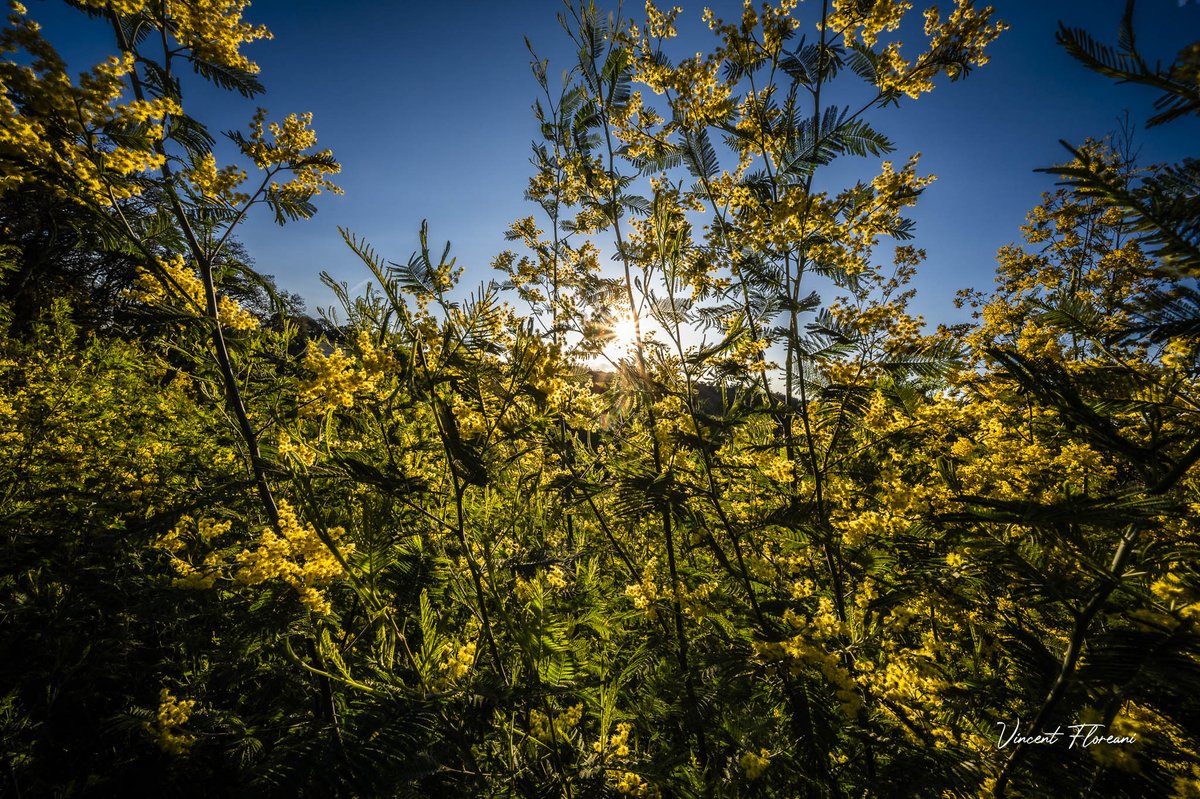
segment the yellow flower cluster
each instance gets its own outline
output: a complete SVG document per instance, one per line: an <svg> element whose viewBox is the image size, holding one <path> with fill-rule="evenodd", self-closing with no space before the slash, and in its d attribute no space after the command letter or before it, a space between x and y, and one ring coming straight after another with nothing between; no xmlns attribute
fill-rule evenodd
<svg viewBox="0 0 1200 799"><path fill-rule="evenodd" d="M1181 617L1186 620L1195 621L1200 621L1200 590L1194 582L1188 583L1175 569L1180 564L1173 564L1174 568L1161 578L1151 584L1151 592Z"/></svg>
<svg viewBox="0 0 1200 799"><path fill-rule="evenodd" d="M312 466L315 461L317 452L302 440L294 438L285 431L280 430L277 442L277 450L279 457L282 461L290 461L305 467Z"/></svg>
<svg viewBox="0 0 1200 799"><path fill-rule="evenodd" d="M69 199L107 206L142 193L146 182L134 179L162 167L166 161L159 145L165 134L167 118L183 112L176 98L151 96L122 102L127 93L126 78L136 69L132 53L115 56L82 75L76 87L68 76L65 63L41 35L39 25L25 18L25 8L13 3L8 25L0 34L0 56L23 51L29 57L0 60L0 190L34 179L44 181ZM120 15L140 15L138 24L163 27L164 35L173 36L196 60L253 74L259 67L239 52L242 45L271 36L267 29L241 20L249 0L166 0L155 14L145 14L146 0L85 0L84 7L111 10ZM270 183L265 196L281 216L307 213L302 204L323 191L342 193L327 177L341 170L329 151L310 152L316 143L309 114L291 116L265 130L265 111L259 110L241 150L260 168L274 173L291 172L291 180ZM184 173L199 197L233 206L244 204L252 198L235 190L245 179L245 172L235 167L217 168L212 154L203 154ZM111 133L115 127L125 131L119 140Z"/></svg>
<svg viewBox="0 0 1200 799"><path fill-rule="evenodd" d="M1171 799L1200 799L1200 766L1192 765L1183 769L1185 773L1175 777L1172 788Z"/></svg>
<svg viewBox="0 0 1200 799"><path fill-rule="evenodd" d="M147 4L148 0L82 0L81 5L92 9L103 10L109 9L121 15L131 15L139 13L144 9Z"/></svg>
<svg viewBox="0 0 1200 799"><path fill-rule="evenodd" d="M667 137L660 128L664 120L656 110L646 105L641 91L635 91L623 108L613 110L612 125L617 138L626 145L626 153L629 158L656 158L665 155L670 147Z"/></svg>
<svg viewBox="0 0 1200 799"><path fill-rule="evenodd" d="M646 783L639 774L629 771L625 771L621 775L615 786L620 793L641 797L651 797L660 795L657 788Z"/></svg>
<svg viewBox="0 0 1200 799"><path fill-rule="evenodd" d="M843 36L845 46L849 48L858 42L867 47L872 47L876 44L881 33L894 31L898 29L906 13L912 9L911 3L894 0L881 0L868 4L864 4L855 0L832 0L832 11L825 20L825 29L829 31Z"/></svg>
<svg viewBox="0 0 1200 799"><path fill-rule="evenodd" d="M697 621L704 619L710 614L710 598L718 586L714 580L699 585L694 589L690 589L681 582L678 586L677 591L678 600L683 613L690 618Z"/></svg>
<svg viewBox="0 0 1200 799"><path fill-rule="evenodd" d="M745 752L739 759L738 763L743 770L747 778L751 780L756 780L762 775L770 763L769 750L762 749L757 753L750 751Z"/></svg>
<svg viewBox="0 0 1200 799"><path fill-rule="evenodd" d="M148 172L158 168L165 162L165 156L148 150L117 147L110 151L99 153L98 156L101 164L101 168L122 176Z"/></svg>
<svg viewBox="0 0 1200 799"><path fill-rule="evenodd" d="M529 716L530 722L530 734L538 740L544 743L551 743L553 740L552 726L550 718L545 714L535 709L530 711Z"/></svg>
<svg viewBox="0 0 1200 799"><path fill-rule="evenodd" d="M635 27L630 32L636 57L633 79L660 95L670 94L674 120L660 135L663 141L676 126L694 129L726 119L733 112L732 86L719 77L724 60L721 53L697 54L692 58L682 60L673 68L653 56L656 49L654 41L663 38L663 34L674 35L675 10L663 16L655 10L651 21L644 30ZM640 129L644 131L661 120L659 116L641 107L640 98L637 113L645 124L640 126L622 125L625 130ZM654 7L647 3L648 12Z"/></svg>
<svg viewBox="0 0 1200 799"><path fill-rule="evenodd" d="M651 557L644 567L641 581L627 586L624 593L630 598L636 608L645 612L648 618L653 619L657 618L657 612L654 605L659 595L659 581L658 566L656 557Z"/></svg>
<svg viewBox="0 0 1200 799"><path fill-rule="evenodd" d="M186 755L196 739L192 734L180 732L179 728L189 720L197 704L195 700L178 700L164 687L159 693L159 705L154 722L143 722L143 729L152 734L156 739L159 746L167 753L178 756Z"/></svg>
<svg viewBox="0 0 1200 799"><path fill-rule="evenodd" d="M674 452L674 446L680 437L695 433L686 400L677 394L666 394L653 403L657 424L653 432L666 453ZM645 339L651 337L644 334ZM646 326L643 322L643 332ZM669 464L664 463L664 469Z"/></svg>
<svg viewBox="0 0 1200 799"><path fill-rule="evenodd" d="M166 303L173 299L182 300L186 311L197 316L203 315L207 306L204 284L194 270L188 266L182 256L176 255L158 260L159 275L143 267L139 267L134 286L126 295L129 299L150 304ZM241 307L235 300L225 296L217 296L217 313L222 326L227 329L245 331L257 329L260 323L255 316Z"/></svg>
<svg viewBox="0 0 1200 799"><path fill-rule="evenodd" d="M1195 363L1200 359L1200 350L1195 339L1178 338L1167 342L1163 347L1160 356L1160 362L1164 368L1179 374L1185 373Z"/></svg>
<svg viewBox="0 0 1200 799"><path fill-rule="evenodd" d="M877 70L877 84L883 92L901 92L914 99L919 98L921 94L930 92L934 87L932 77L928 72L922 73L913 67L911 63L901 55L901 42L890 42L879 54Z"/></svg>
<svg viewBox="0 0 1200 799"><path fill-rule="evenodd" d="M604 737L592 744L592 750L603 757L629 757L629 734L634 728L630 723L622 721L617 726L617 731L608 736L607 744Z"/></svg>
<svg viewBox="0 0 1200 799"><path fill-rule="evenodd" d="M893 514L870 510L855 514L836 524L836 528L841 530L843 544L848 547L859 547L873 540L888 537L903 530L904 523Z"/></svg>
<svg viewBox="0 0 1200 799"><path fill-rule="evenodd" d="M938 712L944 704L943 695L949 685L937 668L931 652L924 648L895 652L880 669L873 669L861 677L874 693L888 698L892 706L907 709L910 720L925 717ZM937 725L932 725L936 735Z"/></svg>
<svg viewBox="0 0 1200 799"><path fill-rule="evenodd" d="M799 0L780 0L777 7L765 2L762 7L762 14L757 16L762 28L762 41L763 51L772 58L777 57L781 51L783 43L800 27L800 22L791 16L799 4ZM748 12L753 12L751 2L747 0L744 5L744 21Z"/></svg>
<svg viewBox="0 0 1200 799"><path fill-rule="evenodd" d="M647 0L645 4L646 22L646 32L649 37L660 40L673 38L677 35L676 22L678 16L682 11L682 7L673 7L664 12L658 9L651 0Z"/></svg>
<svg viewBox="0 0 1200 799"><path fill-rule="evenodd" d="M18 414L8 397L0 397L0 446L8 447L12 451L16 451L17 447L24 441L25 437L19 428ZM0 366L11 366L13 362L0 362Z"/></svg>
<svg viewBox="0 0 1200 799"><path fill-rule="evenodd" d="M326 355L318 345L310 341L303 363L304 368L313 374L312 378L302 381L299 387L299 397L302 415L319 415L336 408L349 408L353 406L356 393L370 391L377 386L385 371L393 366L393 359L387 352L376 347L366 332L360 332L356 337L356 345L361 357L357 360L343 352L340 347Z"/></svg>
<svg viewBox="0 0 1200 799"><path fill-rule="evenodd" d="M564 711L555 713L551 716L536 710L530 710L530 731L533 736L543 743L551 743L557 740L565 740L579 726L583 713L583 706L580 702Z"/></svg>
<svg viewBox="0 0 1200 799"><path fill-rule="evenodd" d="M206 153L193 163L191 169L186 172L186 176L197 192L207 200L221 202L228 206L237 206L249 202L249 195L235 190L248 178L245 171L233 166L217 169L215 157L212 153Z"/></svg>
<svg viewBox="0 0 1200 799"><path fill-rule="evenodd" d="M162 137L161 123L149 126L143 146L105 141L103 131L114 123L144 122L178 111L174 101L164 99L120 105L116 104L125 92L124 79L134 67L132 55L113 56L82 75L78 86L73 84L61 57L41 35L39 25L26 17L25 7L13 2L7 25L0 33L0 57L24 52L21 57L0 59L0 191L35 179L61 193L65 198L105 206L140 193L143 187L125 177L159 167L163 158L150 147L151 142Z"/></svg>
<svg viewBox="0 0 1200 799"><path fill-rule="evenodd" d="M1157 737L1165 733L1171 724L1152 710L1133 703L1126 703L1110 724L1097 730L1097 735L1106 737L1133 738L1132 742L1117 744L1095 742L1087 744L1087 751L1096 761L1104 766L1130 772L1137 772L1142 769L1136 755L1145 748L1147 739ZM1104 724L1104 714L1098 709L1089 707L1079 716L1082 724Z"/></svg>
<svg viewBox="0 0 1200 799"><path fill-rule="evenodd" d="M998 253L997 290L984 304L983 297L963 291L956 302L972 305L983 322L966 340L977 350L998 342L1015 345L1024 355L1056 361L1070 372L1078 373L1114 356L1151 367L1154 360L1145 339L1115 335L1129 321L1139 297L1156 287L1155 264L1134 241L1123 235L1122 221L1101 204L1060 190L1043 196L1042 204L1030 211L1022 231L1027 246L1006 246ZM1096 309L1096 334L1104 343L1072 335L1029 310L1030 302L1073 300ZM1108 144L1089 140L1081 146L1081 157L1117 170L1122 162ZM1167 370L1180 363L1163 351L1160 365ZM1079 167L1079 159L1068 166Z"/></svg>
<svg viewBox="0 0 1200 799"><path fill-rule="evenodd" d="M924 34L930 38L929 48L930 52L952 51L965 53L966 60L974 66L983 66L990 61L984 50L1003 32L1009 28L1008 24L1001 21L990 22L995 9L989 5L978 10L970 0L956 0L955 7L946 21L942 23L937 6L928 7L924 13ZM949 72L950 77L956 76L953 72Z"/></svg>
<svg viewBox="0 0 1200 799"><path fill-rule="evenodd" d="M792 14L798 6L798 0L782 0L776 5L763 3L760 11L756 11L752 0L744 0L741 17L737 23L728 23L717 17L710 8L705 8L701 18L723 42L717 53L726 58L735 57L742 61L752 61L761 55L772 59L779 55L783 43L799 26L799 21L793 18ZM761 43L757 40L756 33L761 26Z"/></svg>
<svg viewBox="0 0 1200 799"><path fill-rule="evenodd" d="M204 557L199 569L180 555L190 545L210 546L215 539L231 530L232 522L228 520L219 522L209 518L202 518L198 521L185 514L170 532L158 539L156 545L170 553L172 567L178 575L171 584L176 588L188 590L210 590L220 576L221 559L218 551L210 550Z"/></svg>
<svg viewBox="0 0 1200 799"><path fill-rule="evenodd" d="M921 153L911 155L900 171L896 171L891 161L883 161L879 175L872 179L871 184L883 212L894 211L915 204L917 194L937 179L932 175L922 177L916 176L916 169Z"/></svg>
<svg viewBox="0 0 1200 799"><path fill-rule="evenodd" d="M281 579L297 591L301 601L309 610L326 615L332 607L319 587L328 585L344 573L334 549L343 557L353 552L353 545L341 545L339 541L345 531L339 527L328 529L329 543L324 542L311 523L302 526L295 512L286 501L279 501L280 535L270 528L264 528L257 546L252 550L243 550L236 560L238 568L234 575L235 580L244 585L256 585L271 579Z"/></svg>
<svg viewBox="0 0 1200 799"><path fill-rule="evenodd" d="M561 566L556 564L547 571L545 579L547 586L552 590L556 591L565 589L568 584L567 575Z"/></svg>
<svg viewBox="0 0 1200 799"><path fill-rule="evenodd" d="M1028 409L1023 420L1015 420L1001 403L983 399L968 406L952 409L948 403L942 406L971 427L969 437L957 438L947 450L956 461L956 474L965 493L992 496L1005 499L1021 498L1044 502L1058 501L1065 489L1093 491L1101 490L1116 478L1115 466L1087 443L1067 441L1060 443L1029 434L1028 425L1049 427L1057 421L1057 413L1045 408ZM945 498L939 491L927 496L934 502ZM1024 420L1026 429L1019 422Z"/></svg>
<svg viewBox="0 0 1200 799"><path fill-rule="evenodd" d="M806 666L816 668L833 687L844 714L849 718L856 718L864 704L856 681L837 655L820 646L817 642L828 641L845 634L847 628L836 616L830 599L822 596L817 612L807 619L802 618L790 609L785 611L784 620L800 633L784 642L754 642L754 653L766 662L780 662L794 675L802 674Z"/></svg>
<svg viewBox="0 0 1200 799"><path fill-rule="evenodd" d="M770 85L760 90L747 92L736 108L737 118L736 129L741 135L739 145L739 161L747 164L753 157L760 156L778 162L784 155L788 142L779 125L782 113L774 99L775 87Z"/></svg>
<svg viewBox="0 0 1200 799"><path fill-rule="evenodd" d="M554 390L547 399L548 410L562 418L567 425L579 431L600 431L605 410L605 402L603 396L592 390L590 386L578 381L561 380L556 384Z"/></svg>
<svg viewBox="0 0 1200 799"><path fill-rule="evenodd" d="M924 32L928 40L925 51L912 62L901 56L901 41L891 41L878 50L877 85L883 92L900 92L914 99L933 90L935 77L941 73L956 78L964 65L983 66L988 60L985 50L1008 26L1002 22L991 23L993 8L976 9L971 0L957 0L955 8L948 19L943 22L936 5L924 11ZM881 35L894 32L900 27L906 14L912 10L912 4L901 0L881 0L868 4L847 0L834 0L833 11L825 21L825 31L842 36L847 47L857 44L874 49L880 42Z"/></svg>
<svg viewBox="0 0 1200 799"><path fill-rule="evenodd" d="M211 589L220 575L220 568L221 562L219 553L211 552L204 557L201 568L197 568L187 561L179 558L173 558L172 564L179 576L172 581L172 586L179 589L203 591Z"/></svg>
<svg viewBox="0 0 1200 799"><path fill-rule="evenodd" d="M312 113L288 115L282 123L266 123L266 109L259 108L252 119L250 137L241 143L242 153L252 159L260 169L271 171L286 170L292 172L292 179L285 183L271 182L270 194L284 200L307 200L323 191L341 195L343 191L325 176L339 173L341 168L333 159L332 151L324 150L311 153L307 152L316 145L316 133L310 127L312 120Z"/></svg>
<svg viewBox="0 0 1200 799"><path fill-rule="evenodd" d="M242 45L261 39L271 39L272 35L264 25L254 26L242 20L243 11L250 5L249 0L166 0L165 11L172 24L172 30L175 38L201 60L250 73L258 73L259 67L240 52ZM125 6L145 5L138 0L124 0Z"/></svg>
<svg viewBox="0 0 1200 799"><path fill-rule="evenodd" d="M469 642L448 652L445 657L439 665L439 670L445 674L445 684L452 684L461 681L470 671L474 664L477 652L477 648L475 642Z"/></svg>

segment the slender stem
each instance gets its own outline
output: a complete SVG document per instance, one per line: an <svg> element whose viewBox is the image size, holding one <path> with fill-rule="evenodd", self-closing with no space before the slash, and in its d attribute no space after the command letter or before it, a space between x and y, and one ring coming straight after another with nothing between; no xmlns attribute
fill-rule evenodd
<svg viewBox="0 0 1200 799"><path fill-rule="evenodd" d="M452 433L447 424L453 424L453 416L431 386L429 400L442 442L447 461L447 468L452 481L455 502L456 522L454 530L470 572L477 601L485 639L498 672L506 685L509 681L502 658L493 633L486 595L484 591L480 569L466 537L466 517L464 505L465 483L459 473L458 459L451 444ZM423 352L418 348L419 363L429 377L429 368Z"/></svg>
<svg viewBox="0 0 1200 799"><path fill-rule="evenodd" d="M154 146L157 153L164 158L160 171L163 187L173 215L183 234L199 270L205 294L206 314L212 327L212 344L224 385L227 403L235 418L245 446L261 503L272 525L278 529L280 524L279 513L258 443L258 439L243 400L236 372L231 359L219 315L219 308L210 255L199 240L175 188L173 175L164 143L159 139ZM122 50L128 52L132 50L116 12L109 13L115 35ZM137 69L130 73L131 86L136 99L145 101L145 92ZM166 55L167 64L165 68L169 71L170 51Z"/></svg>
<svg viewBox="0 0 1200 799"><path fill-rule="evenodd" d="M609 218L617 244L617 254L623 265L626 294L634 324L635 352L640 375L644 385L649 384L649 371L646 363L639 307L635 299L632 266L620 223L621 214L619 183L616 179L616 149L614 145L609 117L611 110L603 93L603 72L593 61L590 65L598 80L596 101L599 107L607 158L606 178L611 187L604 198L610 211ZM672 513L669 504L660 508L660 518L672 590L672 613L677 641L677 658L688 702L689 722L696 739L702 762L707 765L709 757L705 733L698 712L698 703L689 657L689 644L683 616ZM658 475L664 474L664 460L657 432L658 422L654 407L654 396L648 391L645 407L654 467ZM592 58L591 52L585 50L580 54ZM613 45L610 40L610 58Z"/></svg>

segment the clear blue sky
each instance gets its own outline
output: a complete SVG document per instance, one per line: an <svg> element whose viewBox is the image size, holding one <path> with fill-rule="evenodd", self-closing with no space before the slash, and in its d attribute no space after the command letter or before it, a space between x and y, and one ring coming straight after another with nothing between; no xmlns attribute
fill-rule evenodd
<svg viewBox="0 0 1200 799"><path fill-rule="evenodd" d="M307 299L311 308L331 301L317 277L322 269L354 285L367 276L337 236L339 224L370 240L388 259L404 261L415 247L420 220L428 218L433 241L451 240L468 284L492 278L491 258L506 246L502 234L509 221L533 211L521 198L529 172L529 143L535 132L530 106L537 93L523 36L551 61L552 76L569 64L570 52L556 21L559 1L425 3L309 0L255 0L246 18L268 25L276 39L254 44L247 53L260 64L267 93L251 102L214 92L199 97L193 113L217 131L243 127L258 104L279 118L292 111L312 111L322 147L331 147L342 164L343 197L320 197L316 218L278 228L264 211L247 222L240 235L261 268ZM1114 43L1124 0L996 0L998 15L1012 26L991 49L991 63L957 83L943 85L921 100L878 112L873 121L897 143L896 161L922 150L922 171L940 176L916 207L917 243L929 256L918 282L916 309L934 322L962 319L950 302L958 287L991 287L996 248L1019 237L1018 226L1053 180L1032 170L1064 159L1059 139L1077 142L1115 130L1124 108L1138 125L1152 113L1153 91L1120 86L1077 65L1053 42L1058 21L1086 28L1100 39ZM1143 52L1169 62L1180 47L1200 36L1200 0L1140 0L1136 21ZM84 66L109 52L105 29L54 0L32 0L28 8L73 65ZM1200 125L1192 120L1138 133L1144 161L1163 161L1196 154ZM688 20L678 54L707 48L709 39L694 36L703 4L677 0ZM710 0L718 16L736 17L741 2Z"/></svg>

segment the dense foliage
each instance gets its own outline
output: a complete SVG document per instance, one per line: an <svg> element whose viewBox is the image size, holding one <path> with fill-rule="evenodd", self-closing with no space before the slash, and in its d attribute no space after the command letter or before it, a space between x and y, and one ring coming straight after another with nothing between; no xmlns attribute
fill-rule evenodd
<svg viewBox="0 0 1200 799"><path fill-rule="evenodd" d="M343 236L374 279L359 297L326 276L342 305L339 323L304 318L235 240L237 224L263 205L281 222L308 217L339 168L299 114L271 124L263 110L225 146L247 165L219 166L206 124L189 115L180 70L247 97L264 90L240 46L270 34L242 20L246 0L78 0L71 5L110 24L114 57L76 79L17 2L0 37L0 284L5 337L0 345L0 717L5 791L14 795L519 796L1090 796L1200 796L1200 481L1200 161L1142 168L1109 141L1078 142L1016 243L1000 251L996 289L962 293L977 321L932 332L907 310L922 258L905 215L931 180L876 127L888 111L980 66L1004 25L965 0L915 20L898 0L750 6L733 22L707 15L713 49L678 60L672 53L677 8L630 22L578 4L561 20L579 55L559 88L535 55L538 133L527 197L538 214L514 221L496 281L468 294L448 247L391 263L348 230ZM1155 69L1136 51L1130 14L1116 50L1064 28L1059 40L1089 67L1160 91L1156 125L1200 112L1200 43ZM1091 724L1088 745L1022 743L1011 732L1026 734ZM829 164L852 157L878 171L844 188L830 187Z"/></svg>

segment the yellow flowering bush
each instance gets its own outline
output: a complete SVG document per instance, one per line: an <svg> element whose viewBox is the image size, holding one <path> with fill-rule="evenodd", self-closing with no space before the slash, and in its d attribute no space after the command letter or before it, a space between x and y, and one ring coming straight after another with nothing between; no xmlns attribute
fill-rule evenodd
<svg viewBox="0 0 1200 799"><path fill-rule="evenodd" d="M0 41L0 191L5 213L62 196L102 234L71 245L81 260L104 258L126 290L101 321L59 299L30 309L0 302L0 647L0 730L12 785L23 794L128 793L259 795L868 796L1083 796L1099 784L1118 796L1195 795L1200 772L1197 541L1197 351L1188 236L1170 236L1138 210L1189 210L1187 166L1139 171L1099 142L1081 146L1059 172L1067 182L1030 213L1019 242L1000 249L995 290L963 293L973 321L934 330L912 308L925 252L911 242L910 212L933 179L876 128L888 111L981 64L1003 27L990 9L959 1L948 12L907 2L748 3L728 18L699 13L704 49L679 53L690 11L647 4L632 21L580 2L563 13L573 57L560 88L535 54L538 99L527 210L506 231L512 248L493 261L502 281L465 292L462 267L422 229L412 258L392 261L343 230L370 277L360 294L325 275L341 306L335 320L309 320L288 300L269 312L232 222L265 203L280 220L311 215L339 167L317 144L310 116L255 114L231 164L221 162L183 110L192 106L154 70L182 69L251 98L262 89L243 47L268 35L243 17L245 1L85 0L112 30L118 54L73 82L24 9L15 7ZM9 292L38 251L24 241L0 249L0 287ZM1047 748L1026 739L1078 724L1105 735L1092 746ZM188 686L145 709L141 686ZM1193 74L1183 69L1152 76L1160 89Z"/></svg>

